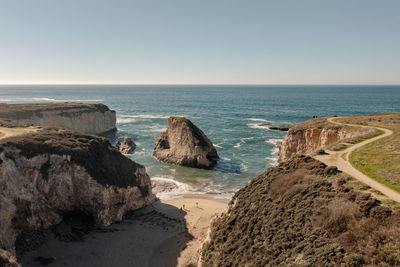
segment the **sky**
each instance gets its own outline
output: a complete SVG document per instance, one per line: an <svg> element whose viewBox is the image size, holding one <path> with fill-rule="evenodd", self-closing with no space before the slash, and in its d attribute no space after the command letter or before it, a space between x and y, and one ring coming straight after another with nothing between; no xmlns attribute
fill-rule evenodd
<svg viewBox="0 0 400 267"><path fill-rule="evenodd" d="M96 83L121 84L400 84L400 0L259 0L141 0L0 0L0 84L69 83L73 84Z"/></svg>

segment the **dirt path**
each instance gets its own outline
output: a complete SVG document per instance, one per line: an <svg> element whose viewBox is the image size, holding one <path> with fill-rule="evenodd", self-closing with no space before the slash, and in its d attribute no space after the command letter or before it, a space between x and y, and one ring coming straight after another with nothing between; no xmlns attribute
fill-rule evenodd
<svg viewBox="0 0 400 267"><path fill-rule="evenodd" d="M0 127L0 132L4 134L4 135L0 137L0 139L2 139L15 135L19 134L18 133L11 131L10 128Z"/></svg>
<svg viewBox="0 0 400 267"><path fill-rule="evenodd" d="M364 141L357 144L352 145L344 150L338 151L325 150L329 155L319 155L314 157L321 161L330 166L336 166L340 170L348 174L373 188L380 191L388 197L393 200L400 202L400 193L399 193L380 183L371 178L358 170L350 164L349 158L350 154L355 150L367 144L386 137L394 133L390 130L386 129L377 127L365 126L357 125L357 127L364 127L375 128L384 132L385 133L375 137ZM340 123L334 120L341 117L336 117L334 118L328 118L329 122L342 125L355 126L350 124Z"/></svg>

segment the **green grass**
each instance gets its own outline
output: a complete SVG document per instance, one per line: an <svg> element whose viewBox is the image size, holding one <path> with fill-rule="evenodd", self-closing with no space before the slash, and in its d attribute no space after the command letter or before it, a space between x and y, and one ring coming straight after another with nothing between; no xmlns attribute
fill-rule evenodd
<svg viewBox="0 0 400 267"><path fill-rule="evenodd" d="M338 143L328 148L328 149L332 151L340 151L344 150L350 146L347 145L342 143Z"/></svg>
<svg viewBox="0 0 400 267"><path fill-rule="evenodd" d="M371 189L370 191L378 195L383 196L385 195L380 191L375 189Z"/></svg>
<svg viewBox="0 0 400 267"><path fill-rule="evenodd" d="M171 118L183 121L187 123L191 122L190 121L190 119L189 121L186 117L172 116L171 117Z"/></svg>
<svg viewBox="0 0 400 267"><path fill-rule="evenodd" d="M349 141L349 143L354 144L356 144L367 140L383 134L384 134L384 131L380 130L375 133L370 135L362 136L355 139Z"/></svg>
<svg viewBox="0 0 400 267"><path fill-rule="evenodd" d="M387 158L385 152L379 151L378 146L372 142L357 150L352 152L350 155L350 163L356 168L368 176L380 183L385 185L390 188L400 193L400 184L386 178L381 175L381 170L383 169L385 170L393 165L392 158ZM387 162L381 161L376 159L381 157L385 158ZM373 152L370 151L373 150Z"/></svg>

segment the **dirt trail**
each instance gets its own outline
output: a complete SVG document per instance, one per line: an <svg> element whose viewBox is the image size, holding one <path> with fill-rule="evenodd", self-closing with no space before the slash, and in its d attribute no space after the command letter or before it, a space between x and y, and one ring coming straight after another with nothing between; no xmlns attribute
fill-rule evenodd
<svg viewBox="0 0 400 267"><path fill-rule="evenodd" d="M315 156L315 158L330 166L336 166L340 170L348 174L373 188L379 190L388 197L393 200L400 202L400 193L399 193L380 183L371 178L353 167L349 160L349 155L355 150L367 144L386 137L392 134L392 131L384 128L357 125L357 127L362 127L375 128L384 132L384 133L380 135L366 140L357 144L352 145L349 147L341 151L337 151L325 150L329 155L321 155ZM334 118L328 118L329 122L342 125L354 126L354 125L342 123L333 120L341 117L336 117Z"/></svg>
<svg viewBox="0 0 400 267"><path fill-rule="evenodd" d="M18 133L11 131L10 128L0 127L0 132L4 134L3 136L0 136L0 139L2 139L15 135L19 134Z"/></svg>

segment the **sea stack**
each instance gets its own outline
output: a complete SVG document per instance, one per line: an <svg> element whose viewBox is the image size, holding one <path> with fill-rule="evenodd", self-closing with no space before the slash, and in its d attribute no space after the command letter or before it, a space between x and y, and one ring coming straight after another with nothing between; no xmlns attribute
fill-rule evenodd
<svg viewBox="0 0 400 267"><path fill-rule="evenodd" d="M165 162L189 167L209 169L215 165L219 157L212 143L204 133L188 119L183 117L170 117L168 120L168 126L167 130L159 135L155 140L155 147L152 155L161 161Z"/></svg>
<svg viewBox="0 0 400 267"><path fill-rule="evenodd" d="M116 146L122 154L132 154L136 147L136 145L131 138L126 136L123 136L118 138L118 141Z"/></svg>

